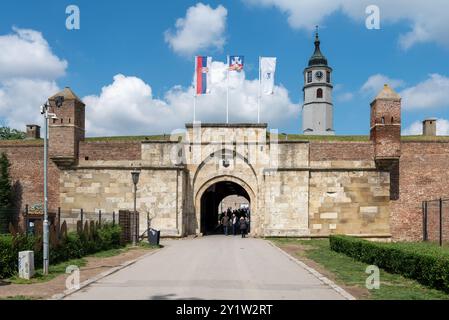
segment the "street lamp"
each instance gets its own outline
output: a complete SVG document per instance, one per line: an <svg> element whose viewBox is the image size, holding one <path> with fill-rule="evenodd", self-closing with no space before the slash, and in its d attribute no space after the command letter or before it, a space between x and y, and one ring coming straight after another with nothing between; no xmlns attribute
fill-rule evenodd
<svg viewBox="0 0 449 320"><path fill-rule="evenodd" d="M139 181L140 172L137 169L131 172L133 184L134 184L134 205L133 222L132 227L133 225L133 235L132 239L133 243L133 247L137 245L138 231L137 212L136 208L137 192L137 185Z"/></svg>
<svg viewBox="0 0 449 320"><path fill-rule="evenodd" d="M41 108L41 113L44 117L45 121L44 144L44 210L43 233L43 274L48 276L49 266L49 232L48 209L48 135L49 119L58 119L55 113L49 113L50 105L48 100ZM64 101L64 96L57 96L55 99L55 104L57 108L61 107Z"/></svg>

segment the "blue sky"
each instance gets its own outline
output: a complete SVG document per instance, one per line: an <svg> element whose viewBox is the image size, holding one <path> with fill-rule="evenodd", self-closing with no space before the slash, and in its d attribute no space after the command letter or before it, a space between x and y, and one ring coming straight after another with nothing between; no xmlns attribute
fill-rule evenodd
<svg viewBox="0 0 449 320"><path fill-rule="evenodd" d="M18 34L13 28L30 29L41 34L48 47L46 54L68 64L47 77L44 67L41 74L34 72L14 74L20 65L6 75L0 70L0 116L4 124L19 127L28 122L39 122L39 114L34 115L34 106L46 91L38 90L33 92L24 85L11 85L17 79L29 78L48 90L69 86L87 103L88 135L137 134L168 132L180 126L181 122L191 121L188 88L192 82L194 54L212 55L215 61L225 61L227 53L245 55L247 80L256 79L258 72L258 55L279 57L276 82L284 90L277 100L267 101L261 118L282 132L299 133L301 121L299 112L302 96L302 72L313 51L313 26L319 23L322 49L334 71L335 128L338 134L369 134L369 104L383 79L397 85L396 90L407 95L403 107L403 129L411 130L413 124L429 116L449 120L448 84L449 80L449 24L434 16L445 12L422 11L417 1L377 1L381 11L381 30L368 30L365 26L365 14L350 6L335 9L315 7L308 1L245 0L217 1L201 1L214 12L221 5L223 27L210 37L222 40L222 45L214 44L188 52L175 49L167 39L167 32L175 38L178 30L175 24L180 17L186 20L187 9L198 7L198 1L175 0L163 1L122 0L106 1L15 0L2 2L0 6L0 38ZM224 104L221 94L198 102L199 113L204 112L204 120L224 121ZM81 30L67 30L65 8L73 3L80 8ZM248 120L238 114L252 91L248 82L248 91L237 93L247 98L235 99L235 107L231 112L231 120ZM401 44L400 38L418 26L424 28L425 38L419 36L408 48ZM398 10L400 2L410 5L402 12ZM121 97L111 102L115 89ZM310 21L300 20L309 12ZM17 102L13 95L20 94L22 99ZM0 44L0 49L8 43L5 38ZM247 117L255 112L248 106Z"/></svg>

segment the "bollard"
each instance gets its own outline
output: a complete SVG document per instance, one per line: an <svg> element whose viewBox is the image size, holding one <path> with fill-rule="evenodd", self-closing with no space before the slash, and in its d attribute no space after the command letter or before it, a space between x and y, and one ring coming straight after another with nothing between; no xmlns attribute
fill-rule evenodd
<svg viewBox="0 0 449 320"><path fill-rule="evenodd" d="M23 251L19 252L19 259L18 263L19 269L19 278L30 280L34 275L35 273L34 264L34 252L32 251Z"/></svg>

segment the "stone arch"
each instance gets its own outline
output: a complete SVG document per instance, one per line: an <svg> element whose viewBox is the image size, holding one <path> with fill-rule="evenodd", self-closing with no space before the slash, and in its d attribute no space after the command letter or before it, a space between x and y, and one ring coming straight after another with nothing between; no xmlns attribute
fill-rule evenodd
<svg viewBox="0 0 449 320"><path fill-rule="evenodd" d="M230 182L234 183L243 188L246 193L249 197L250 206L251 214L251 222L252 226L251 233L253 234L257 234L259 230L259 226L258 224L259 220L257 206L257 194L253 189L247 182L240 178L232 175L221 175L212 178L202 184L194 194L194 204L195 208L196 216L197 233L201 233L202 217L205 213L201 209L203 196L209 188L220 183L226 182Z"/></svg>
<svg viewBox="0 0 449 320"><path fill-rule="evenodd" d="M193 179L193 185L195 186L196 181L199 174L205 165L212 159L212 155L217 153L222 154L232 154L237 158L241 160L246 164L247 164L253 175L256 180L256 184L257 182L257 174L252 164L250 163L249 162L248 158L244 156L240 153L236 151L229 149L223 148L225 149L220 149L213 152L205 159L202 161L195 172Z"/></svg>

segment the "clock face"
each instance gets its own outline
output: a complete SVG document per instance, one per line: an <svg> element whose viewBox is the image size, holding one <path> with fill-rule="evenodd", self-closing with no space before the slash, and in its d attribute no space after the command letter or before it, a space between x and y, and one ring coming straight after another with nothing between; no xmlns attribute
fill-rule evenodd
<svg viewBox="0 0 449 320"><path fill-rule="evenodd" d="M317 80L321 80L323 77L323 73L322 71L318 71L315 73L315 77Z"/></svg>

